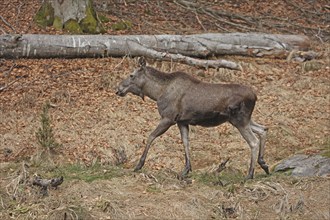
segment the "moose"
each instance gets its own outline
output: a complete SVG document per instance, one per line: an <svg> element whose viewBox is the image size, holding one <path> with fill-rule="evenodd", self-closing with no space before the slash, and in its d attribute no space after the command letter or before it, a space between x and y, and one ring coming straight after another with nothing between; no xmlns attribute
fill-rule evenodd
<svg viewBox="0 0 330 220"><path fill-rule="evenodd" d="M203 82L183 72L164 73L152 67L147 66L144 57L138 58L138 68L119 84L117 89L116 94L122 97L129 93L139 96L143 99L146 96L157 102L158 109L161 119L157 127L149 136L143 153L134 171L140 170L144 165L148 152L153 141L168 130L171 126L177 124L180 132L185 152L185 166L181 174L183 178L192 170L191 166L189 148L189 125L196 125L206 127L210 127L217 126L223 123L228 122L238 129L240 133L251 149L251 156L250 165L246 179L253 179L256 161L267 174L269 174L269 170L264 160L264 156L267 128L253 121L251 117L257 98L256 94L249 87L238 84L215 84Z"/></svg>

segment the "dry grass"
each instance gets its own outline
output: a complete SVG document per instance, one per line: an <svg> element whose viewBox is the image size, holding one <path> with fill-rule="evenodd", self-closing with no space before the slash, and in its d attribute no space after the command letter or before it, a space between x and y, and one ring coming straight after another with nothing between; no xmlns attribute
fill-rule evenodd
<svg viewBox="0 0 330 220"><path fill-rule="evenodd" d="M206 218L225 219L229 218L248 219L288 219L329 219L328 202L329 196L324 193L328 190L329 180L322 178L292 178L278 175L266 178L258 179L244 183L233 180L231 184L226 186L212 185L208 182L203 182L193 177L191 182L177 180L172 170L145 172L134 174L124 169L118 169L116 175L104 179L100 176L89 182L79 179L71 180L68 176L58 190L51 189L47 198L38 194L38 190L27 184L20 183L25 189L21 195L22 200L18 201L9 199L7 194L1 191L0 195L2 207L0 217L5 219L10 216L16 219L116 219L202 219ZM320 204L318 199L322 199L325 203ZM88 174L91 168L85 168ZM75 176L74 171L70 175ZM6 181L10 182L9 177ZM84 178L82 173L80 177Z"/></svg>

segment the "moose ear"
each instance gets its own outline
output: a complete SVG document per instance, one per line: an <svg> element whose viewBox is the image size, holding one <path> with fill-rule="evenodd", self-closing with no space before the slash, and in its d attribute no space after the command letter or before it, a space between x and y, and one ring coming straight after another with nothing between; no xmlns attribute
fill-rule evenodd
<svg viewBox="0 0 330 220"><path fill-rule="evenodd" d="M141 67L145 67L146 66L146 62L144 57L140 57L138 60L138 65Z"/></svg>

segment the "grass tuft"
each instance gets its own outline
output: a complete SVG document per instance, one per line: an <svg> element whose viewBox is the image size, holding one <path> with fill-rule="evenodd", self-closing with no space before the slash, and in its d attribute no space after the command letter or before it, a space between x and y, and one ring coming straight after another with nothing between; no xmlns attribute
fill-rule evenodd
<svg viewBox="0 0 330 220"><path fill-rule="evenodd" d="M116 167L111 167L107 169L99 164L97 162L95 165L87 167L87 166L76 164L71 165L67 165L60 167L55 171L56 175L61 176L63 176L65 180L80 180L84 181L88 183L98 180L108 180L113 178L122 176L124 174L120 168Z"/></svg>
<svg viewBox="0 0 330 220"><path fill-rule="evenodd" d="M36 137L39 144L45 149L53 150L56 148L61 146L55 139L52 127L51 126L51 120L49 116L49 112L48 111L50 107L50 105L51 104L47 103L43 106L43 112L42 110L40 121L41 119L41 126L36 133Z"/></svg>
<svg viewBox="0 0 330 220"><path fill-rule="evenodd" d="M199 182L208 185L214 185L227 186L233 184L241 183L244 182L244 176L240 171L236 170L232 170L226 169L227 170L223 170L220 174L216 173L208 173L194 174L193 177L195 179Z"/></svg>

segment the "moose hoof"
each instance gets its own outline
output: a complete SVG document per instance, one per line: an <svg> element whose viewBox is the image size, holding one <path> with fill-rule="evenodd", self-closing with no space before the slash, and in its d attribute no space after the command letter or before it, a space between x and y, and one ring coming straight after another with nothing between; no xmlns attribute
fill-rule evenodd
<svg viewBox="0 0 330 220"><path fill-rule="evenodd" d="M264 163L259 165L261 166L261 167L266 173L266 174L270 175L269 169L267 165Z"/></svg>
<svg viewBox="0 0 330 220"><path fill-rule="evenodd" d="M244 180L246 181L254 178L254 175L252 174L248 174L245 178Z"/></svg>
<svg viewBox="0 0 330 220"><path fill-rule="evenodd" d="M142 166L141 165L137 165L134 170L134 172L137 172L141 170L142 168Z"/></svg>
<svg viewBox="0 0 330 220"><path fill-rule="evenodd" d="M267 174L269 175L270 174L268 166L267 166L265 161L263 159L259 159L258 162L261 167L266 173Z"/></svg>
<svg viewBox="0 0 330 220"><path fill-rule="evenodd" d="M269 169L267 165L263 166L262 169L267 173L265 174L270 175Z"/></svg>
<svg viewBox="0 0 330 220"><path fill-rule="evenodd" d="M189 172L193 171L192 170L191 167L185 167L181 174L181 175L183 178L187 176Z"/></svg>

